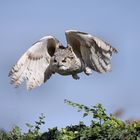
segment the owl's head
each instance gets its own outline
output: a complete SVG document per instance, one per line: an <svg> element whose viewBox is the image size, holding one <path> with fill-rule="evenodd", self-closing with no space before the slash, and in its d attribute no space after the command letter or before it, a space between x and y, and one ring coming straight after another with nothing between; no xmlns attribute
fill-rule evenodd
<svg viewBox="0 0 140 140"><path fill-rule="evenodd" d="M62 48L64 49L59 49L57 50L52 58L52 65L55 70L56 71L60 72L61 71L65 73L65 72L70 70L73 66L72 67L74 60L75 62L75 56L72 50L70 49L72 48Z"/></svg>

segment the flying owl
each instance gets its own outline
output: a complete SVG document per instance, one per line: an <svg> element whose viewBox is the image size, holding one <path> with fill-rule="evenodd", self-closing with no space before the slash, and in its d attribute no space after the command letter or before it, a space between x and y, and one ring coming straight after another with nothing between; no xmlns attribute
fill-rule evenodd
<svg viewBox="0 0 140 140"><path fill-rule="evenodd" d="M74 30L68 30L65 32L67 43L67 47L65 47L61 44L59 40L52 36L46 36L42 38L31 46L21 57L17 62L12 68L9 74L11 78L11 83L17 87L25 80L26 81L27 89L29 90L41 85L41 84L46 82L53 74L57 73L61 75L71 75L75 79L79 79L78 73L84 72L87 75L91 75L92 71L96 71L100 73L105 73L111 70L111 62L110 62L112 54L117 52L118 51L109 44L99 38L86 33Z"/></svg>

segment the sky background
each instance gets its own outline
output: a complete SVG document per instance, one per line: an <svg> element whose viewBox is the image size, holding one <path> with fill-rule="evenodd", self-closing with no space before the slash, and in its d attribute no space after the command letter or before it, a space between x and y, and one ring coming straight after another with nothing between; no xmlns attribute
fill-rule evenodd
<svg viewBox="0 0 140 140"><path fill-rule="evenodd" d="M0 128L7 130L9 130L17 124L25 132L27 128L25 123L34 123L34 122L42 112L46 117L45 121L46 123L42 128L43 131L56 126L61 127L72 124L76 124L80 121L84 121L88 125L91 118L82 118L82 114L75 111L77 110L63 103L65 98L74 102L81 103L87 105L94 105L101 102L106 108L108 113L112 113L121 108L125 111L122 119L129 119L131 118L140 119L140 73L139 75L140 67L140 42L140 0L105 0L107 1L99 0L72 0L68 1L64 0L43 0L33 1L35 0L26 1L12 0L14 1L2 0L0 2L0 50ZM114 47L118 49L119 53L114 55L112 59L112 72L105 74L99 74L95 72L90 76L86 76L84 73L80 74L80 80L73 80L71 76L64 77L57 74L51 77L49 81L41 86L29 92L27 91L24 84L20 87L16 89L10 84L10 79L8 76L9 71L19 58L32 44L45 35L53 35L61 41L66 47L66 41L64 31L68 29L74 29L90 33L97 36L110 43Z"/></svg>

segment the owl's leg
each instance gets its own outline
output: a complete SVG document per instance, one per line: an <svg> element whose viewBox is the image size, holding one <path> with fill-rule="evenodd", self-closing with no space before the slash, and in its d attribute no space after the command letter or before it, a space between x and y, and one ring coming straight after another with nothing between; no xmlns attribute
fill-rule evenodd
<svg viewBox="0 0 140 140"><path fill-rule="evenodd" d="M84 71L85 74L87 75L91 75L92 73L92 69L88 67L86 67Z"/></svg>
<svg viewBox="0 0 140 140"><path fill-rule="evenodd" d="M76 74L72 74L72 77L76 80L80 79L80 77Z"/></svg>

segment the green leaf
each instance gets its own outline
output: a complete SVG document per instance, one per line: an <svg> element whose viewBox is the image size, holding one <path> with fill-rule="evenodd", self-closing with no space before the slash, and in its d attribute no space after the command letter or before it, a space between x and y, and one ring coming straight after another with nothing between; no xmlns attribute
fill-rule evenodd
<svg viewBox="0 0 140 140"><path fill-rule="evenodd" d="M84 113L83 116L84 117L88 116L88 113Z"/></svg>

